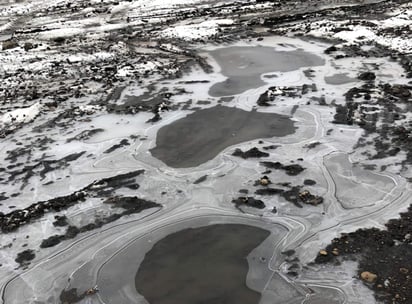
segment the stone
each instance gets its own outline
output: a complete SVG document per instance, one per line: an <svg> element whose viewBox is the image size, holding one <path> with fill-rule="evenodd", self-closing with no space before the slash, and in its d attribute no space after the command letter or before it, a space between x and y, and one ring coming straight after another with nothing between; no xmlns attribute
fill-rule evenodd
<svg viewBox="0 0 412 304"><path fill-rule="evenodd" d="M358 79L361 80L367 81L371 81L376 79L376 75L372 72L364 72L360 74L359 73Z"/></svg>
<svg viewBox="0 0 412 304"><path fill-rule="evenodd" d="M265 186L269 185L271 183L268 177L267 176L263 176L259 181L260 185Z"/></svg>
<svg viewBox="0 0 412 304"><path fill-rule="evenodd" d="M365 271L361 273L360 276L363 281L370 283L374 283L377 279L377 275L368 271Z"/></svg>

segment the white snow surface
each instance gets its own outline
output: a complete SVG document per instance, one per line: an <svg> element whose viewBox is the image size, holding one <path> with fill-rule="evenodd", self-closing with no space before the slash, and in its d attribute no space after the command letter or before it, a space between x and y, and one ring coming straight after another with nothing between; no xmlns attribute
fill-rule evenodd
<svg viewBox="0 0 412 304"><path fill-rule="evenodd" d="M27 123L33 120L40 112L42 108L42 105L38 102L29 107L17 109L10 111L0 116L0 125L14 124L23 123Z"/></svg>
<svg viewBox="0 0 412 304"><path fill-rule="evenodd" d="M233 20L229 19L220 19L218 20L211 20L202 22L197 24L181 25L166 29L161 32L161 36L169 38L176 38L188 41L193 40L211 37L219 32L221 26L233 25Z"/></svg>

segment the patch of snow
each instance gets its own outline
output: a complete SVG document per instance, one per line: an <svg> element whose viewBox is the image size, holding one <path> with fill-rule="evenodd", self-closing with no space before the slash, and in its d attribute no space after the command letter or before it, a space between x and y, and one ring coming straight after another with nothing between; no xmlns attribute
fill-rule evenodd
<svg viewBox="0 0 412 304"><path fill-rule="evenodd" d="M80 114L78 115L85 113L89 115L94 113L102 109L102 107L98 105L80 105L76 114Z"/></svg>
<svg viewBox="0 0 412 304"><path fill-rule="evenodd" d="M35 119L35 118L40 112L42 108L42 105L38 102L27 108L22 108L10 111L0 116L0 124L3 125L17 124L22 123L26 123L30 122Z"/></svg>
<svg viewBox="0 0 412 304"><path fill-rule="evenodd" d="M222 19L220 20L212 20L203 22L198 24L182 25L171 28L164 30L160 33L162 37L171 38L176 38L188 41L193 40L211 37L215 35L219 32L220 26L229 25L233 24L233 20L229 19Z"/></svg>
<svg viewBox="0 0 412 304"><path fill-rule="evenodd" d="M68 28L54 29L44 32L40 33L38 37L40 39L53 39L61 37L70 37L78 35L84 33L84 30L80 28L72 27L74 28Z"/></svg>
<svg viewBox="0 0 412 304"><path fill-rule="evenodd" d="M362 38L368 40L374 40L376 39L376 35L370 30L362 26L354 26L352 30L350 31L341 31L332 36L335 38L338 38L344 40L348 42L353 42Z"/></svg>

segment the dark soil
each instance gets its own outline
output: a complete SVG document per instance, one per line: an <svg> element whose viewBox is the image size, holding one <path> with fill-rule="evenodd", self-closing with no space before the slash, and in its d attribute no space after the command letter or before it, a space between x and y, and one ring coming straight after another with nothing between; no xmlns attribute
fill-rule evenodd
<svg viewBox="0 0 412 304"><path fill-rule="evenodd" d="M411 248L412 242L412 204L407 211L400 214L400 218L391 220L386 224L387 230L382 230L375 228L365 229L361 229L351 233L343 234L338 238L333 239L331 243L325 249L327 255L319 253L315 260L315 263L338 263L345 259L353 259L359 262L358 270L359 276L362 272L367 271L377 275L376 281L371 283L365 282L368 287L375 291L375 298L389 304L401 304L412 303L412 252Z"/></svg>

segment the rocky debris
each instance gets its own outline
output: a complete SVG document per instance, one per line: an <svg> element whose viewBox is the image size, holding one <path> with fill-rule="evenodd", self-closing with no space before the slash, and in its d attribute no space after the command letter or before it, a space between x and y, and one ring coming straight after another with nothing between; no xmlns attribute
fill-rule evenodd
<svg viewBox="0 0 412 304"><path fill-rule="evenodd" d="M109 98L105 102L101 101L100 105L106 106L108 113L125 114L135 114L139 112L151 112L156 116L151 119L147 122L154 122L160 119L160 113L164 111L170 110L170 98L174 95L170 91L158 93L155 87L149 85L146 92L142 95L138 96L126 96L125 100L120 104L114 101Z"/></svg>
<svg viewBox="0 0 412 304"><path fill-rule="evenodd" d="M271 188L267 187L269 188L265 188L257 189L255 192L255 194L260 195L282 195L285 191L284 189L276 188Z"/></svg>
<svg viewBox="0 0 412 304"><path fill-rule="evenodd" d="M338 49L336 46L337 45L332 45L334 46L331 46L324 50L324 53L329 55L339 50Z"/></svg>
<svg viewBox="0 0 412 304"><path fill-rule="evenodd" d="M21 265L19 266L23 266L29 264L29 262L35 258L35 254L33 250L31 249L27 249L17 254L15 261Z"/></svg>
<svg viewBox="0 0 412 304"><path fill-rule="evenodd" d="M259 163L269 169L284 170L286 174L291 176L295 176L299 174L306 169L304 168L298 164L284 165L279 162L273 162L265 161Z"/></svg>
<svg viewBox="0 0 412 304"><path fill-rule="evenodd" d="M117 213L112 214L106 217L100 217L95 219L95 222L90 223L80 227L73 226L69 226L65 234L63 235L54 235L42 241L40 248L47 248L55 246L62 241L74 238L80 233L90 231L101 227L107 224L115 221L124 216L136 213L139 213L144 210L150 208L161 207L161 205L156 203L135 197L123 197L115 196L107 199L102 203L112 205L112 208L120 208L125 210L123 212Z"/></svg>
<svg viewBox="0 0 412 304"><path fill-rule="evenodd" d="M107 154L112 152L120 148L125 146L129 146L130 144L128 140L129 139L123 139L118 143L120 144L116 144L111 147L103 152L103 153Z"/></svg>
<svg viewBox="0 0 412 304"><path fill-rule="evenodd" d="M376 77L375 73L369 71L367 72L363 72L358 75L358 79L360 80L367 81L372 81L376 79Z"/></svg>
<svg viewBox="0 0 412 304"><path fill-rule="evenodd" d="M363 154L371 160L376 159L382 159L390 156L394 156L402 151L406 154L406 158L401 162L403 170L408 170L408 166L412 165L412 123L406 118L409 111L408 105L412 100L411 91L412 87L408 85L393 85L386 83L368 83L358 87L351 88L345 95L346 101L345 105L336 105L336 112L333 123L350 125L356 124L365 130L364 135L358 141L357 147L361 147L372 144L377 152L373 154L367 151Z"/></svg>
<svg viewBox="0 0 412 304"><path fill-rule="evenodd" d="M20 226L29 224L29 223L42 217L47 213L52 212L56 212L64 210L79 203L84 201L89 197L106 197L111 195L116 189L124 187L131 189L137 189L139 186L135 182L135 177L144 173L144 170L139 170L99 180L92 183L80 190L68 195L51 199L47 201L43 201L35 203L24 209L20 210L15 210L7 214L0 213L0 227L3 233L7 233L17 230Z"/></svg>
<svg viewBox="0 0 412 304"><path fill-rule="evenodd" d="M266 188L257 189L255 192L256 195L270 196L274 195L278 195L282 197L287 201L292 203L299 208L303 207L301 203L308 204L315 206L319 205L323 202L323 198L312 194L307 190L302 190L302 186L291 186L287 184L282 185L285 189L280 188L264 187Z"/></svg>
<svg viewBox="0 0 412 304"><path fill-rule="evenodd" d="M73 153L59 159L55 160L51 160L45 159L36 161L34 164L29 165L25 165L21 168L17 168L17 169L13 166L9 166L8 169L15 169L13 170L6 170L3 174L7 173L9 176L7 182L9 183L13 181L18 180L22 181L22 185L21 188L23 188L28 184L31 177L35 175L39 175L41 179L45 178L47 173L60 169L68 167L71 164L69 163L77 160L87 152L84 151L76 153ZM24 150L21 152L26 153ZM20 152L18 150L14 152Z"/></svg>
<svg viewBox="0 0 412 304"><path fill-rule="evenodd" d="M412 251L410 247L412 243L412 204L407 211L400 214L400 218L389 220L386 224L387 230L381 230L376 228L360 229L350 233L344 233L340 237L333 239L331 243L323 250L327 252L327 256L319 253L315 260L315 263L338 263L344 259L350 258L359 261L358 271L360 279L366 283L368 287L374 290L376 299L385 303L390 303L403 304L410 303L412 299L412 291L410 287L412 283L412 278L409 273L412 268Z"/></svg>
<svg viewBox="0 0 412 304"><path fill-rule="evenodd" d="M11 39L9 40L3 41L2 44L2 51L7 50L15 48L19 46L16 40Z"/></svg>
<svg viewBox="0 0 412 304"><path fill-rule="evenodd" d="M43 240L40 245L40 248L47 248L52 247L60 243L62 239L60 235L53 235L48 238Z"/></svg>
<svg viewBox="0 0 412 304"><path fill-rule="evenodd" d="M156 203L139 198L134 196L135 197L122 197L117 196L109 198L107 200L102 203L113 205L112 206L112 208L121 208L125 210L122 214L122 216L125 215L136 213L138 213L148 208L161 207L161 205Z"/></svg>
<svg viewBox="0 0 412 304"><path fill-rule="evenodd" d="M95 129L87 130L83 131L77 135L71 138L67 139L67 142L78 141L84 141L89 139L96 134L100 133L104 131L104 129L98 128L99 129Z"/></svg>
<svg viewBox="0 0 412 304"><path fill-rule="evenodd" d="M409 98L412 97L411 91L412 89L412 85L403 85L397 84L393 85L389 84L385 84L383 87L384 92L388 95L390 95L398 98L402 100L408 101Z"/></svg>
<svg viewBox="0 0 412 304"><path fill-rule="evenodd" d="M280 146L278 145L268 145L270 146L265 146L264 145L263 150L274 150L278 148Z"/></svg>
<svg viewBox="0 0 412 304"><path fill-rule="evenodd" d="M318 146L322 144L319 142L313 142L311 143L304 146L304 147L308 149L312 149L317 147Z"/></svg>
<svg viewBox="0 0 412 304"><path fill-rule="evenodd" d="M232 155L235 156L237 156L245 159L250 158L255 158L268 157L269 155L269 153L264 152L255 147L251 148L251 149L244 152L240 149L236 149L233 153Z"/></svg>
<svg viewBox="0 0 412 304"><path fill-rule="evenodd" d="M237 208L238 208L242 206L246 206L255 208L259 209L263 209L266 207L263 201L255 199L252 197L240 197L231 201L234 203Z"/></svg>
<svg viewBox="0 0 412 304"><path fill-rule="evenodd" d="M99 290L97 286L97 285L94 287L90 288L86 290L86 295L91 296L89 295L93 295L99 292Z"/></svg>
<svg viewBox="0 0 412 304"><path fill-rule="evenodd" d="M308 190L305 190L301 192L300 191L299 196L300 200L304 203L316 206L324 202L322 197L311 194Z"/></svg>
<svg viewBox="0 0 412 304"><path fill-rule="evenodd" d="M309 92L317 92L316 84L307 85L309 84L303 84L305 85L294 87L279 87L275 86L270 88L259 96L257 103L260 106L268 106L273 105L270 103L274 101L280 97L285 97L294 98L301 97Z"/></svg>
<svg viewBox="0 0 412 304"><path fill-rule="evenodd" d="M63 215L63 216L56 215L55 217L55 221L53 223L54 226L57 227L63 227L68 225L68 221L67 217Z"/></svg>

